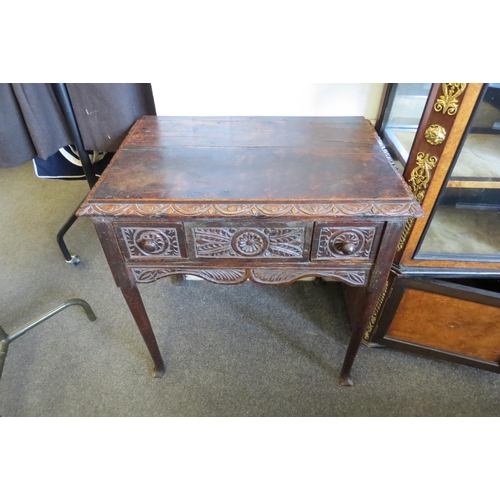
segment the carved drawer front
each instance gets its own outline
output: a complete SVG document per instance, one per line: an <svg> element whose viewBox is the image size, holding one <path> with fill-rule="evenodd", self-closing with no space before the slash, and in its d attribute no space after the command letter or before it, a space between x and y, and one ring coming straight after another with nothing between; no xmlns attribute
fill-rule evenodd
<svg viewBox="0 0 500 500"><path fill-rule="evenodd" d="M368 261L373 259L377 249L381 231L381 226L376 224L370 225L366 224L354 225L342 225L323 223L318 223L315 227L311 260L317 260L342 261L347 260Z"/></svg>
<svg viewBox="0 0 500 500"><path fill-rule="evenodd" d="M115 230L121 250L126 260L135 260L139 261L150 260L165 260L186 258L187 254L185 246L185 241L183 233L182 224L154 225L149 225L136 224L132 225L119 225L115 226Z"/></svg>
<svg viewBox="0 0 500 500"><path fill-rule="evenodd" d="M220 223L196 224L186 224L186 232L190 258L203 259L219 259L223 258L234 259L261 259L277 261L289 260L302 261L308 260L312 230L312 226L305 223L268 223L260 225L256 224L249 225Z"/></svg>

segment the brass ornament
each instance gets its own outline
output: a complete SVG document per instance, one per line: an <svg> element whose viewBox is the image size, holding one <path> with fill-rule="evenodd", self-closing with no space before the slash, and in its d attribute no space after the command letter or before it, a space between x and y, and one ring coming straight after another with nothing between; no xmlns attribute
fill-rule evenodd
<svg viewBox="0 0 500 500"><path fill-rule="evenodd" d="M411 231L415 222L415 218L409 218L406 223L399 242L398 245L397 250L398 252L402 250Z"/></svg>
<svg viewBox="0 0 500 500"><path fill-rule="evenodd" d="M425 138L428 143L432 145L440 145L445 141L446 137L446 132L445 128L437 124L433 124L427 128L425 134Z"/></svg>
<svg viewBox="0 0 500 500"><path fill-rule="evenodd" d="M415 167L411 174L410 183L412 190L418 202L422 204L424 197L425 199L426 190L431 179L430 171L435 167L438 160L437 157L433 156L429 157L429 155L422 152L419 152L417 156L417 167Z"/></svg>
<svg viewBox="0 0 500 500"><path fill-rule="evenodd" d="M422 152L419 152L417 156L417 167L412 171L409 183L410 183L412 191L419 203L422 204L425 197L426 191L431 178L430 172L436 165L438 158L434 156L429 157L429 155ZM397 247L398 252L402 250L411 231L415 222L415 218L409 218L406 223Z"/></svg>
<svg viewBox="0 0 500 500"><path fill-rule="evenodd" d="M465 91L467 84L465 83L443 83L442 87L443 95L436 102L434 109L435 111L452 116L456 114L459 106L457 98Z"/></svg>
<svg viewBox="0 0 500 500"><path fill-rule="evenodd" d="M370 320L370 322L364 335L364 339L369 342L371 334L373 331L377 321L377 319L388 291L389 281L387 281L381 294L379 297L375 307L374 312Z"/></svg>

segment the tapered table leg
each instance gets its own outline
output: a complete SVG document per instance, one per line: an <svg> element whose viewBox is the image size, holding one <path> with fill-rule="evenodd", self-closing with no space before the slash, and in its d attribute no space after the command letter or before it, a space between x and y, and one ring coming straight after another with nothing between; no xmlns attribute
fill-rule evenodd
<svg viewBox="0 0 500 500"><path fill-rule="evenodd" d="M351 369L363 339L365 333L371 320L377 302L381 291L377 290L368 291L365 300L365 306L361 317L358 323L356 329L352 332L350 341L346 353L340 376L340 384L344 386L354 386L353 382L350 376Z"/></svg>
<svg viewBox="0 0 500 500"><path fill-rule="evenodd" d="M145 308L141 297L136 285L133 284L126 287L121 287L121 290L142 336L152 358L154 365L153 377L160 378L165 374L165 366Z"/></svg>
<svg viewBox="0 0 500 500"><path fill-rule="evenodd" d="M350 376L351 369L365 333L376 309L378 300L382 294L388 278L398 243L400 240L405 221L394 221L387 223L384 231L384 235L380 245L377 258L373 269L371 275L370 281L365 289L367 294L364 298L364 304L363 311L357 325L352 333L341 371L340 380L340 384L344 386L352 386L353 382Z"/></svg>

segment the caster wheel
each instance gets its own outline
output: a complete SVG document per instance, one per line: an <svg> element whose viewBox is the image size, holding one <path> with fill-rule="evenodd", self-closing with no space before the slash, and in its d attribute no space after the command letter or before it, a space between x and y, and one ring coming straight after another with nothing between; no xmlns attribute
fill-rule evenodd
<svg viewBox="0 0 500 500"><path fill-rule="evenodd" d="M77 255L73 255L75 256L70 256L72 257L71 259L66 261L68 264L72 264L75 266L79 265L81 262L81 258Z"/></svg>

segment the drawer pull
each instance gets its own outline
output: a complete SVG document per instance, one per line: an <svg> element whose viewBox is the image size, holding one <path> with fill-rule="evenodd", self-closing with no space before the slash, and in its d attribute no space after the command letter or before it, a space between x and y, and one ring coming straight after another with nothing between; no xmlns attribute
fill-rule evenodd
<svg viewBox="0 0 500 500"><path fill-rule="evenodd" d="M365 227L353 227L331 226L322 224L317 226L316 231L318 235L317 245L313 250L312 260L339 260L346 259L369 260L372 250L377 230L377 226Z"/></svg>
<svg viewBox="0 0 500 500"><path fill-rule="evenodd" d="M160 245L158 241L153 237L142 236L144 237L136 243L143 250L148 253L153 253L157 252L160 248Z"/></svg>
<svg viewBox="0 0 500 500"><path fill-rule="evenodd" d="M345 242L340 245L340 251L345 255L350 255L354 254L357 248L358 247L354 244L349 242Z"/></svg>

